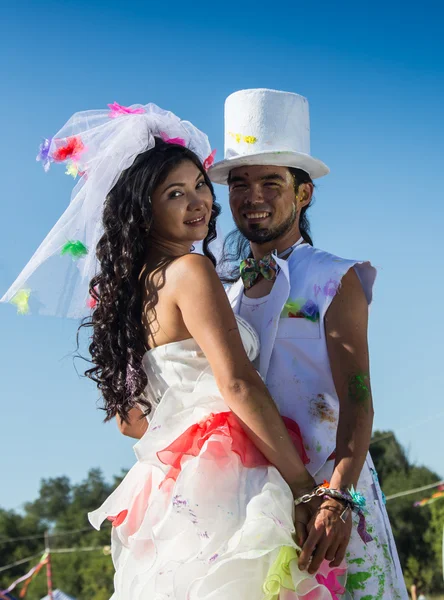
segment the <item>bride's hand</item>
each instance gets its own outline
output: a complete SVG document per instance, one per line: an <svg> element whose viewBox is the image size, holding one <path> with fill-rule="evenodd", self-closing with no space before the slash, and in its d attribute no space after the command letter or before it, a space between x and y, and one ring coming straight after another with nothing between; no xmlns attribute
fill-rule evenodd
<svg viewBox="0 0 444 600"><path fill-rule="evenodd" d="M312 519L316 511L322 503L322 499L314 497L309 503L302 503L295 507L294 518L294 522L296 533L295 540L299 547L302 548L308 536ZM315 487L315 481L311 475L306 471L303 478L290 484L291 489L295 500L306 494L311 494Z"/></svg>
<svg viewBox="0 0 444 600"><path fill-rule="evenodd" d="M302 549L308 537L310 531L313 525L314 518L323 501L319 498L314 497L310 502L300 504L295 507L294 518L294 522L296 533L296 542L301 549Z"/></svg>

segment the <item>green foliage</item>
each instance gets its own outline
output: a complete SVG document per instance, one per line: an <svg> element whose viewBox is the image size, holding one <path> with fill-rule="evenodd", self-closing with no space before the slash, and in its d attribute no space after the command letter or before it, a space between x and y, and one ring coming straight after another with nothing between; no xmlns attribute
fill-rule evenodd
<svg viewBox="0 0 444 600"><path fill-rule="evenodd" d="M444 591L444 586L442 585L443 575L442 571L443 559L443 555L444 517L444 497L431 504L429 508L431 516L429 526L424 537L425 541L432 549L434 559L432 564L437 565L435 575L435 579L441 583L439 587L440 590Z"/></svg>
<svg viewBox="0 0 444 600"><path fill-rule="evenodd" d="M389 475L399 472L406 473L410 465L404 450L394 436L393 432L381 431L375 431L372 437L372 442L370 448L370 452L378 473L379 479L381 483L385 482Z"/></svg>
<svg viewBox="0 0 444 600"><path fill-rule="evenodd" d="M413 503L431 495L437 490L432 489L387 501L387 509L395 538L400 559L408 588L415 581L420 590L437 593L444 592L442 568L442 541L444 522L444 498L429 506L413 507ZM440 480L437 474L425 467L410 464L404 450L391 432L376 431L373 436L370 450L384 493L388 496L402 491L421 487Z"/></svg>
<svg viewBox="0 0 444 600"><path fill-rule="evenodd" d="M110 543L110 526L104 526L102 531L97 532L87 522L87 513L101 504L120 481L120 476L111 485L105 481L99 469L89 471L87 478L79 484L72 484L66 476L42 481L39 496L35 501L25 504L24 514L19 514L13 511L0 510L0 566L12 563L20 559L45 552L43 535L46 530L50 531L51 560L54 589L58 588L80 600L108 600L112 594L114 570L110 556L103 551ZM47 594L46 574L44 567L31 582L25 600L39 600ZM31 561L0 573L0 589L6 588L12 581L25 573L38 562L39 556ZM40 538L6 543L7 538L34 536L40 534ZM55 552L66 548L77 548L76 552L62 553ZM64 533L79 529L84 531Z"/></svg>
<svg viewBox="0 0 444 600"><path fill-rule="evenodd" d="M41 551L43 545L41 540L35 539L13 543L3 543L2 539L26 537L44 533L45 528L40 521L35 515L28 515L22 516L13 511L7 511L0 509L0 566L7 565L36 554ZM24 564L0 573L0 589L5 589L11 582L25 573L28 563Z"/></svg>

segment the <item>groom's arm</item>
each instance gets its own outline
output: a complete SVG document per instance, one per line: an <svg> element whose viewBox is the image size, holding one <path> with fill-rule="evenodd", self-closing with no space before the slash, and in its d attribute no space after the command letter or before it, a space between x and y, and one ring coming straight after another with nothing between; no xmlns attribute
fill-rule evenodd
<svg viewBox="0 0 444 600"><path fill-rule="evenodd" d="M373 418L373 412L369 376L369 364L367 340L368 306L363 290L355 271L351 270L343 278L341 287L332 302L326 314L325 325L328 352L333 379L339 399L339 418L336 442L336 455L335 466L329 486L334 489L349 489L352 485L356 487L369 447ZM330 497L323 502L314 519L307 540L304 544L299 562L301 568L307 565L309 556L314 557L308 568L310 573L314 573L320 565L325 556L331 567L339 566L345 555L351 533L351 519L349 514L344 524L339 518L344 509L343 503ZM340 545L326 549L321 533L328 539L331 529L336 531Z"/></svg>
<svg viewBox="0 0 444 600"><path fill-rule="evenodd" d="M342 285L327 311L325 325L328 352L332 374L340 405L339 420L337 433L335 469L330 483L332 488L347 489L352 485L356 487L369 447L373 421L373 407L370 383L367 333L368 323L368 304L361 284L355 271L351 269L343 278Z"/></svg>

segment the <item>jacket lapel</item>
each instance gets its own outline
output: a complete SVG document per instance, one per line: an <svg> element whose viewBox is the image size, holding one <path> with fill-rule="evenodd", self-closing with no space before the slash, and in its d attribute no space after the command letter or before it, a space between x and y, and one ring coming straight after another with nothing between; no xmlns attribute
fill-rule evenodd
<svg viewBox="0 0 444 600"><path fill-rule="evenodd" d="M243 284L242 279L240 279L236 282L228 289L227 294L230 304L233 310L234 314L239 314L240 307L244 288Z"/></svg>
<svg viewBox="0 0 444 600"><path fill-rule="evenodd" d="M265 382L279 323L280 315L289 296L290 289L289 274L289 270L287 261L279 259L278 257L274 256L280 269L268 299L264 312L260 336L261 346L259 368L259 373Z"/></svg>

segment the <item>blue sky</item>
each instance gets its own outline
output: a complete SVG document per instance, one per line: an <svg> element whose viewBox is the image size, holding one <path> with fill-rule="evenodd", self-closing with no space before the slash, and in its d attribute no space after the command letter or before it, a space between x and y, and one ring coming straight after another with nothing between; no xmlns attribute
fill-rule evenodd
<svg viewBox="0 0 444 600"><path fill-rule="evenodd" d="M315 245L345 257L371 259L379 270L371 316L370 343L377 429L394 429L415 463L428 465L444 477L444 408L441 378L443 364L444 228L443 158L444 52L441 27L444 11L438 2L332 3L282 2L262 8L257 2L217 3L78 1L15 2L4 11L0 25L0 61L3 83L0 97L2 186L0 218L0 287L3 294L68 204L72 183L59 166L45 174L35 157L41 138L52 135L77 110L101 108L114 101L125 104L154 102L189 120L208 133L220 159L223 153L223 101L228 94L241 88L266 87L301 93L310 99L313 154L329 164L332 174L318 182L315 204L310 212ZM98 395L92 383L77 376L72 360L77 322L38 316L17 317L13 306L0 305L0 340L2 439L0 507L16 509L36 496L41 478L67 474L75 482L83 478L89 468L100 466L108 477L134 462L131 441L118 433L114 423L104 425L96 408ZM218 198L225 207L221 223L226 233L231 227L226 191L217 186Z"/></svg>

